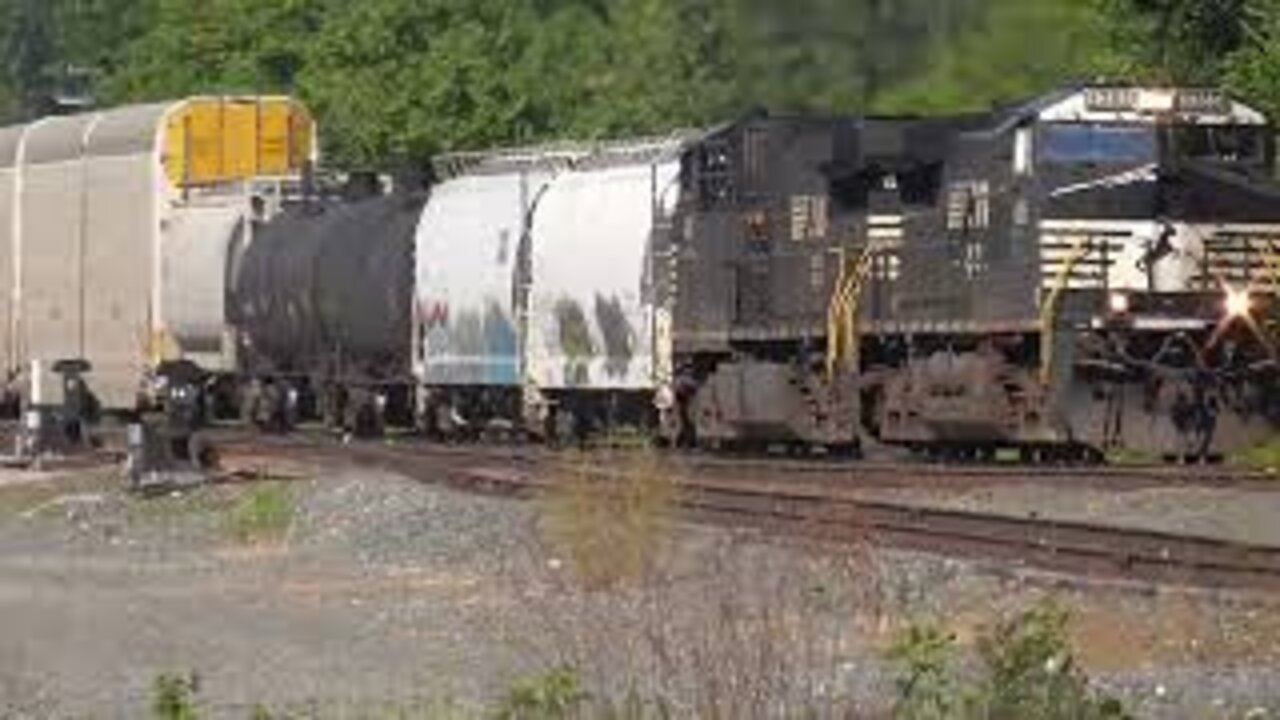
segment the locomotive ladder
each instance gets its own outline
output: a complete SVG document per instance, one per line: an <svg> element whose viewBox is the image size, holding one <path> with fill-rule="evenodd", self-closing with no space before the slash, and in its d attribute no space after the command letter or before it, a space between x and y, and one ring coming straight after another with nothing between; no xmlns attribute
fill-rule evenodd
<svg viewBox="0 0 1280 720"><path fill-rule="evenodd" d="M839 370L850 368L856 369L859 365L858 318L863 286L871 271L875 255L875 243L869 242L863 246L857 259L851 262L843 247L839 251L841 273L835 284L828 311L827 368L828 379L833 380Z"/></svg>
<svg viewBox="0 0 1280 720"><path fill-rule="evenodd" d="M1076 241L1070 254L1061 268L1052 286L1041 307L1040 318L1041 336L1039 381L1042 386L1048 386L1052 377L1052 372L1057 324L1057 311L1075 268L1093 252L1095 247L1091 237L1085 236Z"/></svg>

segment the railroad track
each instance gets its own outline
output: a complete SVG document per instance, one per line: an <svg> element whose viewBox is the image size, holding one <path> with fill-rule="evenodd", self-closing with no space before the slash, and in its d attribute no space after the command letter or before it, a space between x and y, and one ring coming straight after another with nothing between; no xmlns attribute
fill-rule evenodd
<svg viewBox="0 0 1280 720"><path fill-rule="evenodd" d="M1154 584L1220 588L1243 588L1280 592L1280 547L1098 524L965 511L860 498L823 476L817 479L803 473L765 480L753 472L745 475L722 471L734 463L692 463L655 466L677 484L682 512L692 520L844 542L865 542L944 555L1000 561L1077 576L1106 578ZM566 470L590 465L565 463L567 457L535 449L445 448L414 443L342 445L330 442L280 440L241 447L269 457L278 452L293 457L374 467L428 482L450 485L470 492L526 497L552 490ZM623 482L637 480L629 469L595 466L589 471L604 480ZM1155 473L1143 482L1164 477L1164 473ZM241 451L233 446L227 448L232 456Z"/></svg>
<svg viewBox="0 0 1280 720"><path fill-rule="evenodd" d="M914 460L894 461L802 459L753 456L731 456L681 452L658 454L658 460L673 472L757 481L781 478L850 487L918 487L956 491L1001 484L1041 484L1096 488L1116 493L1164 487L1272 491L1280 492L1280 475L1220 465L1107 465L1085 466L1046 465L1029 467L1012 464L944 464ZM594 451L555 451L539 445L439 445L408 437L390 443L431 453L433 457L450 457L487 462L545 462L568 458L590 462ZM294 436L263 437L236 430L222 433L232 443L253 444L264 442L280 448L302 442L310 444L335 442L331 433L309 432ZM613 456L628 450L604 449Z"/></svg>

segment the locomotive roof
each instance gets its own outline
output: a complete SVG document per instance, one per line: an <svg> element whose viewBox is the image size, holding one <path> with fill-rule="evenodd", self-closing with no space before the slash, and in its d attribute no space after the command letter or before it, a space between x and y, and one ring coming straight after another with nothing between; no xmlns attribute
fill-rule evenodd
<svg viewBox="0 0 1280 720"><path fill-rule="evenodd" d="M1111 83L1083 83L1066 87L1034 98L995 109L990 114L989 132L1002 132L1016 125L1032 121L1053 122L1088 122L1092 121L1152 123L1174 119L1185 123L1263 125L1269 122L1262 113L1216 88L1186 86L1177 87Z"/></svg>

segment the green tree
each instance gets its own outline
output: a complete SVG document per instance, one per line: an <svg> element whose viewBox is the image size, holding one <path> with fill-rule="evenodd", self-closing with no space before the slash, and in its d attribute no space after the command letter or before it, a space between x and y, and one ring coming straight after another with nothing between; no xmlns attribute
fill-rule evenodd
<svg viewBox="0 0 1280 720"><path fill-rule="evenodd" d="M104 87L108 98L115 102L158 99L193 93L290 91L302 66L302 53L312 40L326 4L325 0L286 0L264 3L253 0L205 0L196 4L187 0L153 0L157 3L146 12L139 12L136 17L147 21L147 27L118 58L119 68L113 67Z"/></svg>
<svg viewBox="0 0 1280 720"><path fill-rule="evenodd" d="M1131 75L1142 75L1160 82L1207 84L1216 83L1225 69L1224 62L1247 39L1246 8L1250 0L1097 0L1093 9L1106 19L1113 45L1127 61L1125 66Z"/></svg>
<svg viewBox="0 0 1280 720"><path fill-rule="evenodd" d="M939 113L986 109L993 104L1028 98L1069 82L1091 79L1114 66L1098 26L1099 17L1090 7L1075 0L989 0L975 22L960 29L950 41L938 45L926 72L893 88L881 97L877 108L890 112L926 112Z"/></svg>
<svg viewBox="0 0 1280 720"><path fill-rule="evenodd" d="M792 0L326 0L0 0L4 69L0 82L0 113L31 114L57 87L67 66L89 69L102 102L111 104L215 92L288 92L300 95L316 113L328 162L344 166L384 166L402 159L419 161L436 152L564 138L640 134L717 122L758 106L784 112L955 112L1034 95L1069 81L1101 75L1215 82L1222 78L1269 108L1280 109L1277 0Z"/></svg>
<svg viewBox="0 0 1280 720"><path fill-rule="evenodd" d="M9 0L0 7L4 14L3 57L11 103L16 103L15 114L23 117L50 111L55 89L54 79L58 61L57 40L54 7L45 0Z"/></svg>
<svg viewBox="0 0 1280 720"><path fill-rule="evenodd" d="M1240 47L1226 60L1224 69L1225 81L1230 87L1253 101L1273 118L1280 118L1280 0L1255 0L1246 7L1246 33Z"/></svg>

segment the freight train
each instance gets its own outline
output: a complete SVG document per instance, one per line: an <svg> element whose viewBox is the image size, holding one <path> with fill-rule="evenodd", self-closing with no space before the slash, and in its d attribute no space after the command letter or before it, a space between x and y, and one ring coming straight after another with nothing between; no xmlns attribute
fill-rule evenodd
<svg viewBox="0 0 1280 720"><path fill-rule="evenodd" d="M257 423L283 430L308 414L357 432L379 432L389 421L453 439L505 433L559 440L627 425L674 445L855 453L868 439L950 459L982 459L1008 449L1033 462L1087 461L1117 449L1204 460L1251 444L1275 431L1280 417L1275 341L1280 260L1280 187L1273 181L1274 130L1263 115L1213 89L1077 86L987 113L941 118L752 115L717 127L625 142L569 144L447 156L436 161L430 188L407 186L373 197L265 203L252 198L218 241L173 253L157 273L201 278L197 307L214 313L202 328L218 343L169 343L172 357L209 371L187 391L208 405L236 405ZM98 397L97 363L74 344L42 358L90 360L83 385ZM314 160L314 148L300 146L288 156ZM36 327L47 317L24 310L24 322ZM14 383L29 401L31 382ZM152 314L152 334L168 326Z"/></svg>

